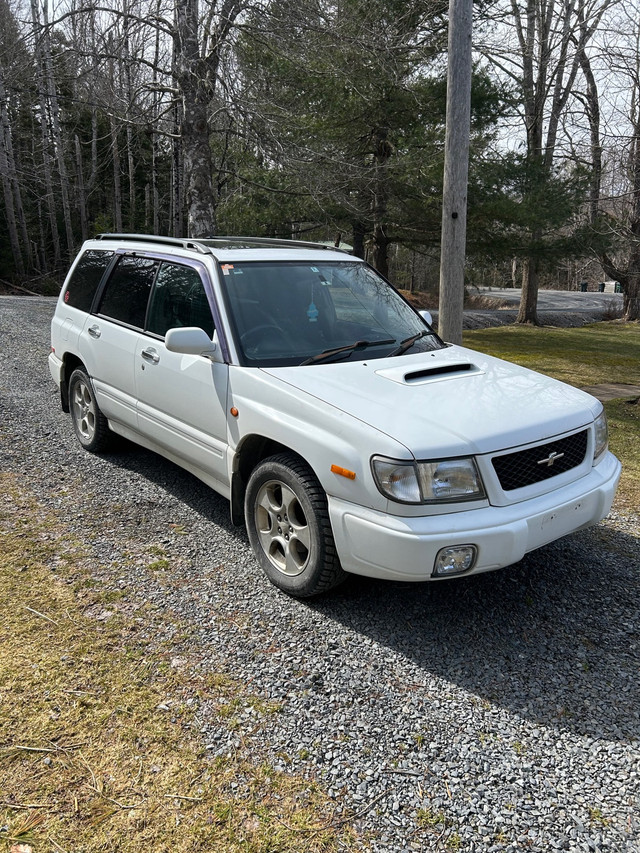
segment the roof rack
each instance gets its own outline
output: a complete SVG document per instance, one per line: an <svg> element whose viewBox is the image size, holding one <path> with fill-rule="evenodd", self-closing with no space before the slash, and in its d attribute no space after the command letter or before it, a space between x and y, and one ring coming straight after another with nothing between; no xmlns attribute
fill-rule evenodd
<svg viewBox="0 0 640 853"><path fill-rule="evenodd" d="M210 249L200 242L194 240L183 238L176 238L145 234L121 233L101 233L95 236L95 240L116 240L120 241L124 240L131 241L159 243L160 244L178 246L185 249L191 249L200 253L207 254L211 254Z"/></svg>
<svg viewBox="0 0 640 853"><path fill-rule="evenodd" d="M279 238L244 236L217 236L212 238L202 238L199 242L206 246L220 245L229 248L237 247L238 248L260 246L278 248L311 248L320 249L328 251L337 251L348 254L350 252L346 249L342 249L331 244L314 241L307 241Z"/></svg>
<svg viewBox="0 0 640 853"><path fill-rule="evenodd" d="M103 233L96 235L95 240L122 240L154 243L177 246L204 254L211 254L211 249L216 247L223 248L250 248L259 246L277 248L310 248L341 252L345 254L350 254L349 250L318 242L303 241L280 238L227 236L219 236L207 238L194 239L169 237L145 234L121 233Z"/></svg>

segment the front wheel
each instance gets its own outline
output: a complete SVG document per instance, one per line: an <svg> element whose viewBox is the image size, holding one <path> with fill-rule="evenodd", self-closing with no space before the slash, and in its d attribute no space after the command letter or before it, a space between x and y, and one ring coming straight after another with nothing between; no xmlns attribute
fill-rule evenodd
<svg viewBox="0 0 640 853"><path fill-rule="evenodd" d="M107 449L110 443L111 434L107 420L99 408L89 376L83 368L77 368L72 372L69 382L69 404L72 421L76 435L83 448L91 452L99 452Z"/></svg>
<svg viewBox="0 0 640 853"><path fill-rule="evenodd" d="M345 576L336 551L330 524L326 495L314 474L304 462L292 454L285 453L267 458L253 470L248 484L245 499L245 519L250 542L260 565L274 585L288 594L300 598L308 598L326 591L341 582Z"/></svg>

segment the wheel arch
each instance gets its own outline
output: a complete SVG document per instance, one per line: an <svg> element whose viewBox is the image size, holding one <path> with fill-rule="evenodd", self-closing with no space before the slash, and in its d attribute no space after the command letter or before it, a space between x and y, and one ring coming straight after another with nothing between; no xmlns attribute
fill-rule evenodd
<svg viewBox="0 0 640 853"><path fill-rule="evenodd" d="M60 386L60 390L61 406L63 411L68 414L70 412L69 399L69 381L72 374L75 369L80 367L86 371L86 367L80 358L76 355L72 353L65 353L63 360L62 374Z"/></svg>
<svg viewBox="0 0 640 853"><path fill-rule="evenodd" d="M264 459L283 452L293 454L313 470L308 460L295 450L287 445L265 436L257 434L251 434L246 436L236 450L231 481L231 521L236 525L242 525L244 521L244 502L247 485L252 472L259 463Z"/></svg>

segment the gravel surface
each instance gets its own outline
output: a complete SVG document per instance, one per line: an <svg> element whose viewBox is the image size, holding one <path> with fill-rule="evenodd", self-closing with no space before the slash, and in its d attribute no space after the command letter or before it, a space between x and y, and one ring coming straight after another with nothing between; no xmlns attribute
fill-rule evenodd
<svg viewBox="0 0 640 853"><path fill-rule="evenodd" d="M214 756L241 750L277 768L316 780L335 799L336 816L356 815L357 850L395 851L640 851L640 518L613 514L605 523L540 550L507 570L438 584L409 585L354 578L319 602L301 603L279 593L260 575L243 530L230 526L227 503L189 475L158 457L124 442L113 455L101 458L83 452L75 441L69 417L62 414L46 365L53 300L0 296L0 446L3 469L18 473L22 483L65 520L94 556L94 573L107 590L120 590L122 597L113 605L143 612L144 605L164 608L164 640L174 637L176 622L188 620L195 630L186 649L176 635L174 666L191 666L201 673L226 672L247 685L247 692L276 704L280 712L264 715L249 701L239 708L233 727L221 721L214 706L204 703L198 708L198 723L205 748ZM170 569L148 568L159 552L168 556Z"/></svg>

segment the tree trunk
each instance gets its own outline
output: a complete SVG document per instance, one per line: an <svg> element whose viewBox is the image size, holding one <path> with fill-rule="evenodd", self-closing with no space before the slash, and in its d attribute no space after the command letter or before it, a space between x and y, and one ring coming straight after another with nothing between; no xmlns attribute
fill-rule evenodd
<svg viewBox="0 0 640 853"><path fill-rule="evenodd" d="M373 135L374 163L374 177L371 210L373 224L372 243L372 264L383 276L388 277L388 250L390 242L388 232L387 217L388 195L387 176L388 163L391 153L391 148L388 138L388 128L377 128Z"/></svg>
<svg viewBox="0 0 640 853"><path fill-rule="evenodd" d="M110 127L113 167L114 195L114 224L115 230L118 234L123 231L122 205L121 167L118 140L118 133L116 123L113 115L110 120Z"/></svg>
<svg viewBox="0 0 640 853"><path fill-rule="evenodd" d="M153 98L153 119L154 123L151 129L151 144L152 154L150 200L152 209L152 214L150 218L151 233L159 235L159 190L158 185L160 152L159 147L159 135L156 131L155 126L158 114L159 96L157 88L160 51L160 30L156 28L153 68L153 83L154 87ZM161 0L157 0L156 9L156 15L159 19L161 12Z"/></svg>
<svg viewBox="0 0 640 853"><path fill-rule="evenodd" d="M153 233L151 226L152 213L151 206L151 188L149 183L147 182L144 189L144 229L145 233Z"/></svg>
<svg viewBox="0 0 640 853"><path fill-rule="evenodd" d="M378 222L374 225L373 234L372 265L383 276L388 278L389 271L388 260L388 253L389 241L382 223Z"/></svg>
<svg viewBox="0 0 640 853"><path fill-rule="evenodd" d="M24 275L25 271L23 256L20 245L13 189L13 177L11 173L11 165L9 156L11 137L11 131L6 106L6 101L2 77L0 75L0 174L2 181L6 223L16 271L20 275Z"/></svg>
<svg viewBox="0 0 640 853"><path fill-rule="evenodd" d="M528 323L534 325L539 325L537 313L538 282L539 280L539 260L533 256L525 259L523 266L522 290L519 311L516 321L518 323Z"/></svg>
<svg viewBox="0 0 640 853"><path fill-rule="evenodd" d="M5 205L5 218L16 271L21 277L25 274L25 268L19 240L12 188L11 178L10 178L4 138L0 139L0 175L2 180L3 194Z"/></svg>
<svg viewBox="0 0 640 853"><path fill-rule="evenodd" d="M171 191L171 232L174 237L184 237L183 208L184 204L183 181L183 173L182 141L179 132L181 122L180 115L181 110L180 104L176 102L174 110L174 134L172 148Z"/></svg>
<svg viewBox="0 0 640 853"><path fill-rule="evenodd" d="M640 320L640 274L636 273L627 280L627 285L624 291L624 319L627 321L636 321Z"/></svg>
<svg viewBox="0 0 640 853"><path fill-rule="evenodd" d="M39 48L36 53L38 64L42 67L40 72L43 76L48 101L54 157L57 161L60 184L60 194L68 254L71 259L75 253L70 204L70 185L64 156L65 148L62 138L57 90L54 74L48 19L47 4L43 5L44 21L41 26L36 0L31 0L35 37Z"/></svg>
<svg viewBox="0 0 640 853"><path fill-rule="evenodd" d="M628 321L636 321L640 319L640 84L636 81L634 86L631 121L633 131L628 158L628 168L630 180L630 191L627 197L629 204L625 227L619 230L627 249L627 261L624 267L615 264L606 252L602 252L599 257L600 263L608 276L622 284L624 299L624 319Z"/></svg>
<svg viewBox="0 0 640 853"><path fill-rule="evenodd" d="M186 183L187 235L195 238L213 236L216 232L216 203L212 178L213 166L211 153L208 109L212 94L206 71L200 59L198 32L198 0L183 0L176 4L176 20L177 42L175 75L182 95L182 116L181 135Z"/></svg>
<svg viewBox="0 0 640 853"><path fill-rule="evenodd" d="M360 220L355 220L352 224L352 241L353 245L352 249L354 256L363 259L365 258L365 245L366 225Z"/></svg>
<svg viewBox="0 0 640 853"><path fill-rule="evenodd" d="M76 133L75 138L77 184L77 200L80 216L82 241L88 240L88 230L87 203L83 169L81 144L78 136Z"/></svg>
<svg viewBox="0 0 640 853"><path fill-rule="evenodd" d="M126 132L127 166L129 193L129 210L128 214L129 228L131 232L135 233L137 229L136 225L137 219L136 191L135 176L135 164L133 148L133 137L131 125L127 123Z"/></svg>
<svg viewBox="0 0 640 853"><path fill-rule="evenodd" d="M580 54L580 64L587 84L585 96L586 102L586 110L590 131L590 152L591 156L590 173L589 208L589 221L594 225L598 217L602 175L602 146L600 136L600 116L599 95L596 81L594 76L589 58L583 49Z"/></svg>
<svg viewBox="0 0 640 853"><path fill-rule="evenodd" d="M97 109L93 105L91 119L92 134L91 143L91 170L87 184L87 195L89 196L95 185L97 179L98 169L98 120Z"/></svg>
<svg viewBox="0 0 640 853"><path fill-rule="evenodd" d="M45 191L45 200L52 244L54 269L59 269L61 258L60 239L57 220L57 212L54 195L52 171L52 159L50 151L50 141L47 123L48 114L45 77L42 62L37 60L36 67L36 79L40 112L39 121L41 134L43 175ZM35 0L32 0L32 10L34 29L37 35L39 31L39 15ZM46 243L42 242L43 250Z"/></svg>
<svg viewBox="0 0 640 853"><path fill-rule="evenodd" d="M130 46L129 23L129 5L127 1L124 5L123 38L122 49L123 53L122 74L124 79L126 102L126 132L125 130L129 204L128 209L128 230L134 234L137 230L137 212L135 174L135 163L134 158L132 120L130 112L134 100L134 96L131 76L132 64Z"/></svg>

